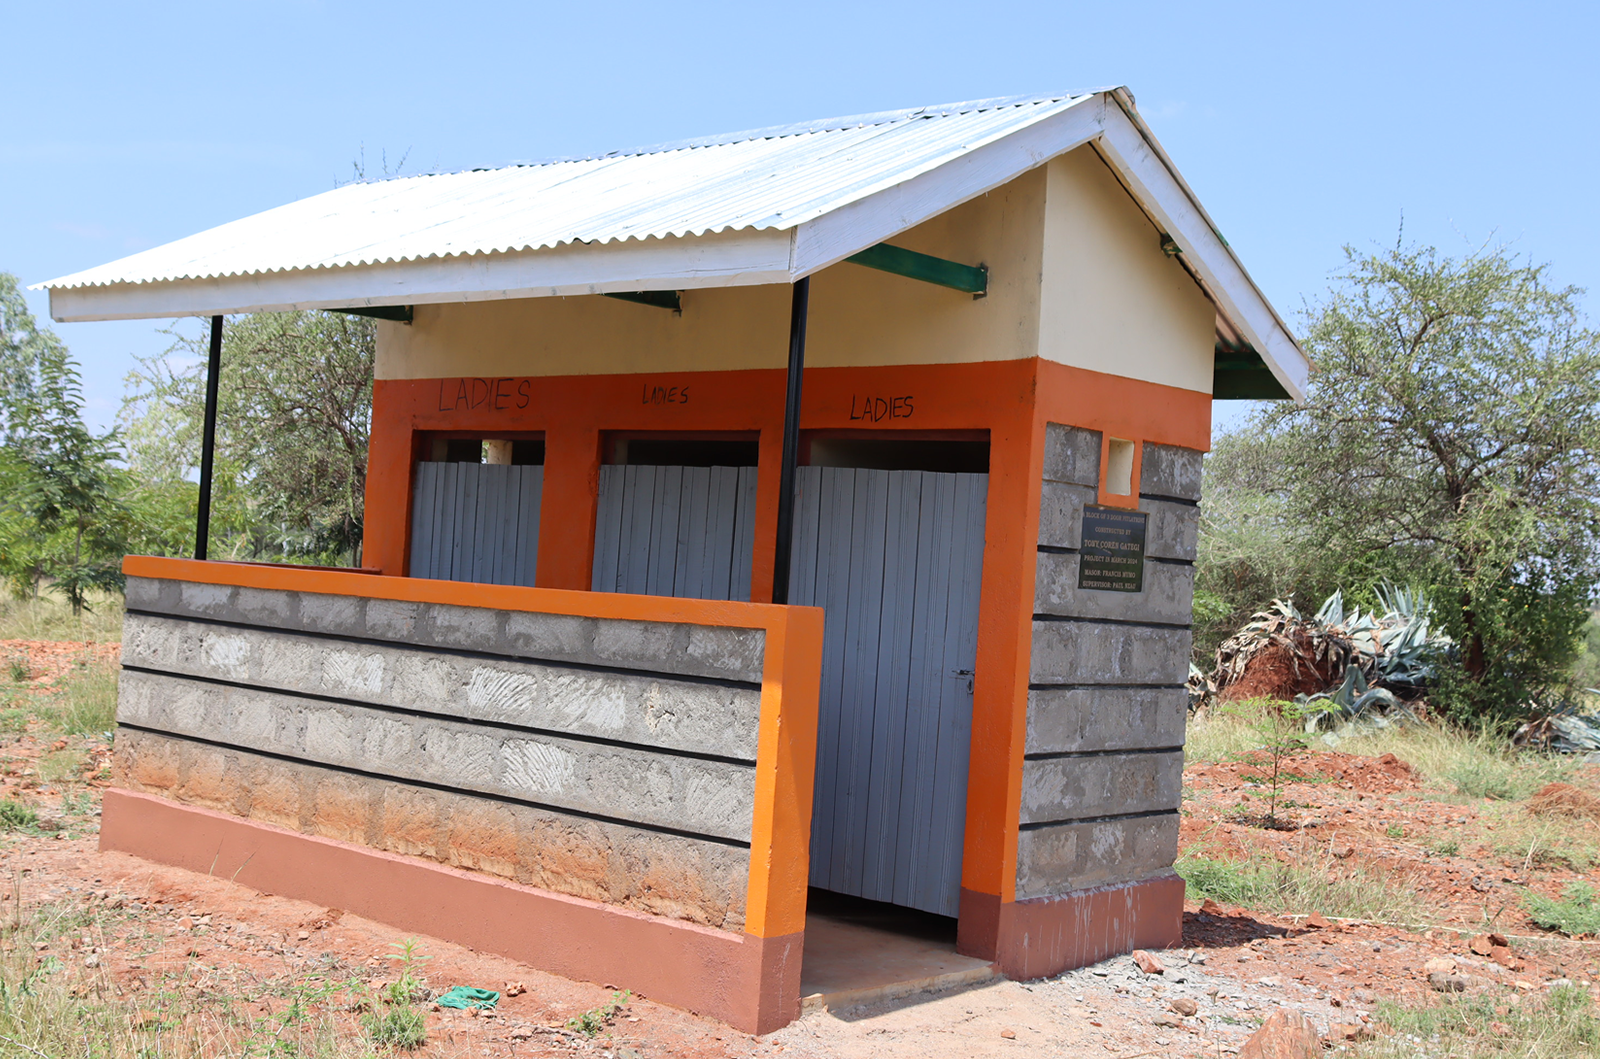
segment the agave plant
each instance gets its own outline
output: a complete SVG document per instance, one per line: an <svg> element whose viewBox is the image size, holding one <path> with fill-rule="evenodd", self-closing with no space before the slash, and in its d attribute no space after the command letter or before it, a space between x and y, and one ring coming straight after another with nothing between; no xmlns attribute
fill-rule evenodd
<svg viewBox="0 0 1600 1059"><path fill-rule="evenodd" d="M1377 592L1381 610L1363 612L1360 607L1347 608L1341 591L1336 590L1309 619L1288 600L1276 599L1218 648L1209 684L1222 689L1242 678L1251 660L1273 645L1284 649L1299 679L1303 665L1324 678L1341 675L1339 684L1297 699L1303 703L1328 702L1328 707L1313 716L1324 719L1333 713L1354 717L1375 704L1387 708L1399 702L1396 691L1412 696L1432 678L1438 660L1455 648L1450 638L1429 624L1430 606L1422 590L1384 584Z"/></svg>

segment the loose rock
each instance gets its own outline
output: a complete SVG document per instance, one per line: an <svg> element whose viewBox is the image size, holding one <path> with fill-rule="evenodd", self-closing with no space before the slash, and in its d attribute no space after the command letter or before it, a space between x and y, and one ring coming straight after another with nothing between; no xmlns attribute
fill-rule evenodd
<svg viewBox="0 0 1600 1059"><path fill-rule="evenodd" d="M1320 1059L1322 1052L1322 1042L1311 1022L1302 1013L1278 1007L1248 1039L1238 1052L1238 1059Z"/></svg>
<svg viewBox="0 0 1600 1059"><path fill-rule="evenodd" d="M1159 975L1164 973L1165 968L1161 961L1152 954L1144 950L1134 950L1131 955L1133 960L1140 970L1149 975Z"/></svg>

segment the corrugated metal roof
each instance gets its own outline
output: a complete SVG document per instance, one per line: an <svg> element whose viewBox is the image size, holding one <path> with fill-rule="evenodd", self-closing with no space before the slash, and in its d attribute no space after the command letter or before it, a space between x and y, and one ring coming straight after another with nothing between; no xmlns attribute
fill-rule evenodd
<svg viewBox="0 0 1600 1059"><path fill-rule="evenodd" d="M588 158L350 184L106 264L40 284L42 288L66 289L115 284L142 284L535 250L575 243L597 244L748 229L786 230L850 204L1090 99L1093 92L1066 96L1002 99L843 118L739 133Z"/></svg>

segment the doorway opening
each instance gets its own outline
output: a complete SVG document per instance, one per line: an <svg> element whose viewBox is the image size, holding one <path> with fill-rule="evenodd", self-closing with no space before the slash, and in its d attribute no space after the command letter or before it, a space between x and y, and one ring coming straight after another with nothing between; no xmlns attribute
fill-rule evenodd
<svg viewBox="0 0 1600 1059"><path fill-rule="evenodd" d="M808 465L799 469L791 601L822 607L826 613L812 833L810 886L820 890L952 918L958 910L987 493L987 434L921 436L873 434L815 435L807 439Z"/></svg>

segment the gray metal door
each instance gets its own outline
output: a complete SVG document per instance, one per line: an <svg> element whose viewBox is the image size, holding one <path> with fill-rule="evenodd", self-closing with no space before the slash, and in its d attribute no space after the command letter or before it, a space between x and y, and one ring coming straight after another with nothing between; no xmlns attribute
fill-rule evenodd
<svg viewBox="0 0 1600 1059"><path fill-rule="evenodd" d="M600 475L592 590L733 601L749 599L754 530L757 473L755 467L700 467L633 465L602 465Z"/></svg>
<svg viewBox="0 0 1600 1059"><path fill-rule="evenodd" d="M803 466L800 470L790 601L824 607L826 615L809 882L821 888L953 916L958 910L988 475Z"/></svg>
<svg viewBox="0 0 1600 1059"><path fill-rule="evenodd" d="M412 577L532 586L535 582L543 472L543 466L432 462L417 464L413 506L410 572Z"/></svg>

